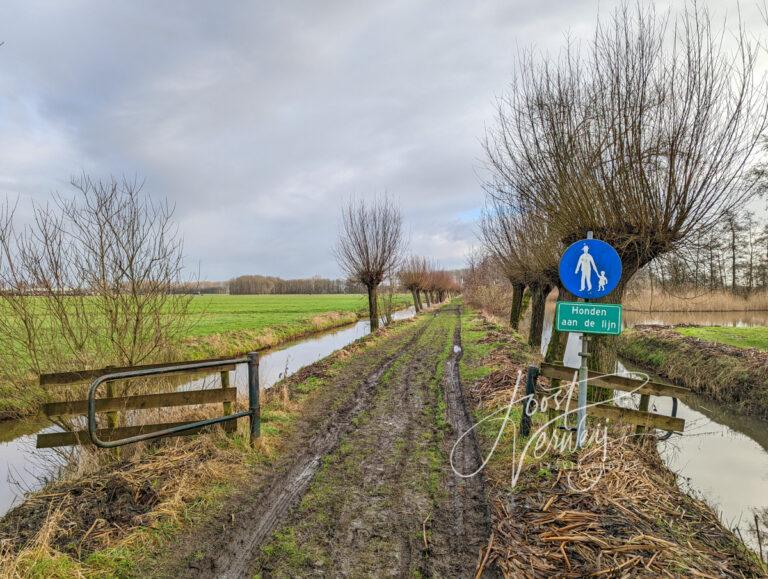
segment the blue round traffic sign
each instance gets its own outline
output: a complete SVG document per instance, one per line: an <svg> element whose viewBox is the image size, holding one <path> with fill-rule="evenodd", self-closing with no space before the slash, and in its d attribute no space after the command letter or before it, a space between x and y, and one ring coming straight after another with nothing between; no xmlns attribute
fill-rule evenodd
<svg viewBox="0 0 768 579"><path fill-rule="evenodd" d="M563 254L560 261L559 270L560 278L565 288L575 296L587 299L597 299L609 294L616 286L621 278L622 268L620 257L614 248L606 242L594 239L583 239L569 246Z"/></svg>

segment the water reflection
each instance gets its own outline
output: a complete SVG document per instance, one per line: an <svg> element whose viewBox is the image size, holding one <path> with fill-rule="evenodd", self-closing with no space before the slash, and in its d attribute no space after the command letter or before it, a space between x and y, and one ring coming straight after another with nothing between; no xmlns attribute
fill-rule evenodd
<svg viewBox="0 0 768 579"><path fill-rule="evenodd" d="M717 510L722 521L731 528L738 528L742 537L753 549L758 550L757 537L753 534L755 512L762 512L768 507L768 426L764 421L736 413L716 402L691 394L678 403L677 416L686 420L685 434L672 436L668 441L659 443L659 452L666 465L681 476L680 483L685 490L703 498ZM651 410L661 414L671 414L671 399L666 397L651 397ZM619 364L619 371L643 370L625 362ZM768 535L768 529L762 529L763 536ZM655 381L664 381L657 376L652 376Z"/></svg>

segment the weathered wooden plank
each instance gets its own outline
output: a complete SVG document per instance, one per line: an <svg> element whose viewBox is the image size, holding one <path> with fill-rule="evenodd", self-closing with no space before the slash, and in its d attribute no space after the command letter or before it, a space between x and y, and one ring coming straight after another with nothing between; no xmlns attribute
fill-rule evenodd
<svg viewBox="0 0 768 579"><path fill-rule="evenodd" d="M98 429L97 433L99 438L106 441L116 440L145 433L156 432L173 427L191 423L196 421L179 422L123 427L115 429ZM37 448L49 448L81 444L90 444L91 440L87 430L71 432L59 432L39 434L37 438ZM207 426L186 431L168 436L185 436L199 433Z"/></svg>
<svg viewBox="0 0 768 579"><path fill-rule="evenodd" d="M616 406L608 404L596 404L587 407L587 415L591 417L604 418L623 423L676 432L684 432L685 420L680 418ZM563 413L567 411L573 412L578 405L576 400L563 401L556 412Z"/></svg>
<svg viewBox="0 0 768 579"><path fill-rule="evenodd" d="M107 367L99 369L56 373L40 374L39 381L40 386L72 385L87 382L106 374L133 370L156 369L161 369L166 367L188 363L215 362L220 359L211 359L209 360L196 360L185 362L176 362L157 364L126 367ZM162 375L169 376L183 374L210 374L235 370L235 365L231 364L223 364L220 366L212 366L207 368L188 370L180 370L177 372L170 372Z"/></svg>
<svg viewBox="0 0 768 579"><path fill-rule="evenodd" d="M650 401L650 395L646 394L642 394L640 397L640 402L638 410L642 412L648 412L649 405ZM635 430L635 434L640 435L645 431L645 427L642 425L637 425Z"/></svg>
<svg viewBox="0 0 768 579"><path fill-rule="evenodd" d="M590 385L628 392L635 392L659 396L679 397L690 392L687 388L650 381L641 386L642 380L619 376L609 375L589 370ZM549 378L573 381L575 369L548 363L541 363L541 374Z"/></svg>
<svg viewBox="0 0 768 579"><path fill-rule="evenodd" d="M201 390L183 391L98 399L96 401L96 412L127 410L134 410L181 406L222 402L229 403L235 402L237 397L237 389L233 387ZM58 416L87 414L88 410L86 400L47 403L43 405L43 412L49 416Z"/></svg>
<svg viewBox="0 0 768 579"><path fill-rule="evenodd" d="M230 376L228 370L220 373L221 388L226 390L230 385ZM223 429L230 434L236 432L237 426L235 421L224 422ZM224 416L232 415L233 406L232 401L225 401L223 404L223 412Z"/></svg>
<svg viewBox="0 0 768 579"><path fill-rule="evenodd" d="M684 419L619 407L599 404L601 405L591 406L587 408L587 415L590 416L609 419L629 424L638 425L648 428L655 428L668 431L679 432L683 432L685 424Z"/></svg>

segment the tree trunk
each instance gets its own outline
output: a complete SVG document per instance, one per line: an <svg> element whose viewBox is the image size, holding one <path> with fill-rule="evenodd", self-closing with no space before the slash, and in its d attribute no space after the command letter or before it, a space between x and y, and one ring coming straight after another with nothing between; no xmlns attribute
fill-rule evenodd
<svg viewBox="0 0 768 579"><path fill-rule="evenodd" d="M523 295L525 290L525 285L520 283L513 283L512 286L513 290L512 301L510 316L510 324L513 330L518 330L519 326L519 323L522 312Z"/></svg>
<svg viewBox="0 0 768 579"><path fill-rule="evenodd" d="M414 308L416 313L419 313L421 308L420 307L418 296L418 290L412 290L412 295L414 304Z"/></svg>
<svg viewBox="0 0 768 579"><path fill-rule="evenodd" d="M369 312L371 331L372 332L376 331L379 327L378 299L377 298L377 286L370 286L367 288L368 292Z"/></svg>
<svg viewBox="0 0 768 579"><path fill-rule="evenodd" d="M424 291L424 293L427 303L427 307L431 307L432 303L431 304L430 293L429 291Z"/></svg>
<svg viewBox="0 0 768 579"><path fill-rule="evenodd" d="M418 303L418 307L420 313L423 309L423 303L421 297L421 292L417 288L416 292L416 296Z"/></svg>
<svg viewBox="0 0 768 579"><path fill-rule="evenodd" d="M605 373L612 373L617 370L618 360L618 336L594 334L590 336L588 366L589 370ZM593 302L598 303L610 303L621 304L628 283L640 268L640 264L635 263L624 257L624 268L620 282L610 295ZM589 386L589 401L609 400L613 394L611 390Z"/></svg>
<svg viewBox="0 0 768 579"><path fill-rule="evenodd" d="M535 283L529 285L531 296L531 317L528 342L531 347L537 350L541 347L546 299L552 288L549 284Z"/></svg>
<svg viewBox="0 0 768 579"><path fill-rule="evenodd" d="M559 332L556 328L553 320L552 332L544 360L546 363L563 364L564 355L567 344L569 333L565 332ZM554 420L558 413L552 404L548 409L548 422L551 422L549 429L550 434L554 431L556 427ZM558 296L557 301L569 301L574 297L565 292L564 288L558 287ZM561 380L557 379L550 379L550 387L552 393L559 391L561 387Z"/></svg>
<svg viewBox="0 0 768 579"><path fill-rule="evenodd" d="M735 224L731 224L731 264L732 286L732 292L736 293L737 285L737 273L736 256L737 252L736 241L736 228Z"/></svg>

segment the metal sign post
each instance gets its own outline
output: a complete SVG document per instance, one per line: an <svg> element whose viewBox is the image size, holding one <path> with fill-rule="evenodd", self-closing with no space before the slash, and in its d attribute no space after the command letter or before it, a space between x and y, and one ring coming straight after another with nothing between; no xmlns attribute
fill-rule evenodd
<svg viewBox="0 0 768 579"><path fill-rule="evenodd" d="M619 334L621 330L621 306L617 304L588 304L590 299L602 298L610 293L618 285L622 272L621 260L616 250L607 243L594 239L593 232L589 231L586 239L574 243L567 248L560 260L559 273L562 284L567 290L578 298L582 298L584 302L559 302L557 306L555 327L560 331L580 333L581 345L580 357L581 361L578 372L579 385L576 434L577 438L577 447L582 448L585 438L588 380L589 334Z"/></svg>
<svg viewBox="0 0 768 579"><path fill-rule="evenodd" d="M581 332L581 350L579 353L581 360L579 371L578 409L577 414L577 431L576 435L577 449L582 447L586 424L587 386L588 375L589 337L586 333ZM587 239L593 239L593 232L588 230ZM585 302L589 301L585 298Z"/></svg>
<svg viewBox="0 0 768 579"><path fill-rule="evenodd" d="M581 448L583 444L584 433L586 422L587 388L588 370L588 360L589 354L588 350L589 336L585 334L581 334L581 351L578 353L581 358L581 362L578 375L579 379L577 423L577 447Z"/></svg>

